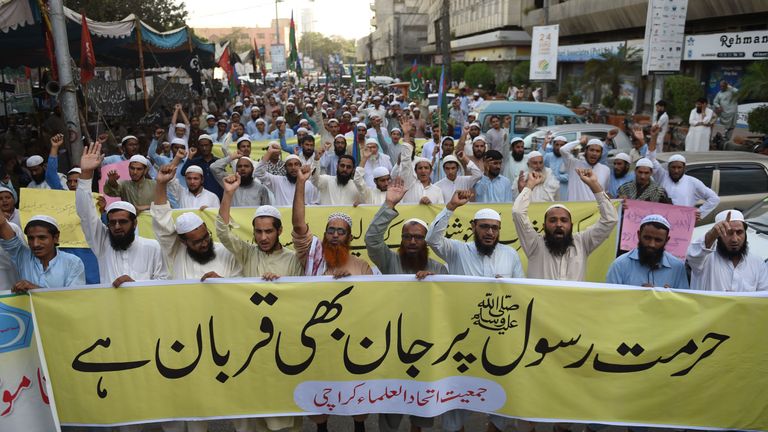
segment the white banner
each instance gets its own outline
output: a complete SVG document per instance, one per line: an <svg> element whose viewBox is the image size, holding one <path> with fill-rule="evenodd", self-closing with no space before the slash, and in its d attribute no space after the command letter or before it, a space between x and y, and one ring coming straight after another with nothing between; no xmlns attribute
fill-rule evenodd
<svg viewBox="0 0 768 432"><path fill-rule="evenodd" d="M557 72L558 48L559 25L553 25L549 26L537 26L533 27L529 79L533 81L536 80L555 80Z"/></svg>
<svg viewBox="0 0 768 432"><path fill-rule="evenodd" d="M759 31L709 34L703 35L689 35L685 37L685 43L684 60L745 60L764 59L768 58L768 31Z"/></svg>
<svg viewBox="0 0 768 432"><path fill-rule="evenodd" d="M682 58L683 42L688 4L688 0L649 0L648 5L644 42L642 75L647 75L651 72L660 71L670 71L675 72L680 70L680 63Z"/></svg>
<svg viewBox="0 0 768 432"><path fill-rule="evenodd" d="M286 72L286 66L285 47L282 45L270 45L271 63L271 72L276 73Z"/></svg>

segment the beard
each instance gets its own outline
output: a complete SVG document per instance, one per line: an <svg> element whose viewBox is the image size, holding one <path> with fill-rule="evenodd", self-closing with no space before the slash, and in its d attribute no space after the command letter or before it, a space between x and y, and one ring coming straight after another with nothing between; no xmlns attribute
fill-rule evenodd
<svg viewBox="0 0 768 432"><path fill-rule="evenodd" d="M498 239L490 246L483 244L477 236L478 235L473 235L476 248L479 253L484 256L491 256L493 253L498 243Z"/></svg>
<svg viewBox="0 0 768 432"><path fill-rule="evenodd" d="M214 248L214 244L211 240L207 249L201 252L195 251L187 247L187 252L190 257L196 262L200 264L205 264L209 262L214 259L216 255Z"/></svg>
<svg viewBox="0 0 768 432"><path fill-rule="evenodd" d="M701 112L702 114L703 109L702 107L696 107L696 112L700 114Z"/></svg>
<svg viewBox="0 0 768 432"><path fill-rule="evenodd" d="M513 159L517 162L519 162L523 160L524 156L524 152L522 152L518 153L513 151L512 154Z"/></svg>
<svg viewBox="0 0 768 432"><path fill-rule="evenodd" d="M614 176L617 178L621 178L625 177L628 173L629 172L629 168L628 168L618 171L615 169L614 170Z"/></svg>
<svg viewBox="0 0 768 432"><path fill-rule="evenodd" d="M251 175L241 175L240 178L241 182L241 186L250 186L254 181L253 176Z"/></svg>
<svg viewBox="0 0 768 432"><path fill-rule="evenodd" d="M403 271L409 274L413 273L414 274L418 272L418 271L427 270L429 251L427 247L421 248L417 253L408 253L402 246L398 249L398 253Z"/></svg>
<svg viewBox="0 0 768 432"><path fill-rule="evenodd" d="M117 237L110 231L108 231L108 234L111 246L115 250L120 250L124 251L128 249L135 239L135 235L136 236L134 227L121 237Z"/></svg>
<svg viewBox="0 0 768 432"><path fill-rule="evenodd" d="M287 171L285 175L287 180L292 184L296 184L297 180L297 176L293 175L292 175L289 173Z"/></svg>
<svg viewBox="0 0 768 432"><path fill-rule="evenodd" d="M337 157L340 156L344 155L346 152L346 147L342 148L334 147L334 152Z"/></svg>
<svg viewBox="0 0 768 432"><path fill-rule="evenodd" d="M726 246L724 242L718 239L716 248L719 255L725 259L730 260L737 258L744 259L748 252L748 243L746 238L743 245L738 250L734 251L729 250Z"/></svg>
<svg viewBox="0 0 768 432"><path fill-rule="evenodd" d="M337 183L342 186L346 186L350 180L351 180L352 176L351 174L343 174L339 172L337 172Z"/></svg>
<svg viewBox="0 0 768 432"><path fill-rule="evenodd" d="M544 238L546 247L552 255L559 257L564 256L569 247L573 245L573 238L571 232L565 233L564 229L559 232L564 233L564 235L561 239L554 236L559 231L548 232L545 228L545 233Z"/></svg>
<svg viewBox="0 0 768 432"><path fill-rule="evenodd" d="M553 153L556 157L560 157L561 155L560 150L558 147L557 149L553 149Z"/></svg>
<svg viewBox="0 0 768 432"><path fill-rule="evenodd" d="M641 265L653 269L657 268L661 261L663 257L664 253L664 248L655 249L649 247L643 246L638 243L637 250L638 248L638 259Z"/></svg>
<svg viewBox="0 0 768 432"><path fill-rule="evenodd" d="M45 179L45 175L44 173L40 175L31 175L32 178L34 182L38 184L42 183Z"/></svg>
<svg viewBox="0 0 768 432"><path fill-rule="evenodd" d="M336 245L331 244L324 239L322 243L323 249L323 257L327 265L326 266L327 269L333 269L342 267L347 264L350 258L350 247L348 243Z"/></svg>

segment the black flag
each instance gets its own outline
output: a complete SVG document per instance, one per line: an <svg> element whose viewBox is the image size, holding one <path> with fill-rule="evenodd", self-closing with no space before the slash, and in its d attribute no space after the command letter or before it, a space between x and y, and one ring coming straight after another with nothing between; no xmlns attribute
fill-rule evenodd
<svg viewBox="0 0 768 432"><path fill-rule="evenodd" d="M191 78L193 83L191 88L195 91L202 96L203 92L199 59L197 55L193 53L190 53L185 64L183 68Z"/></svg>

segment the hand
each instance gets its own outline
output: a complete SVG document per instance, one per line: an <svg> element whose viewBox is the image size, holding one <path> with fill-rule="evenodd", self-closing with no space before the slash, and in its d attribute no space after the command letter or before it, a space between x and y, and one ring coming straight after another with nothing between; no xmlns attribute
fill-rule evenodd
<svg viewBox="0 0 768 432"><path fill-rule="evenodd" d="M618 135L619 131L619 129L617 128L612 128L607 134L607 139L612 139Z"/></svg>
<svg viewBox="0 0 768 432"><path fill-rule="evenodd" d="M157 183L162 184L167 184L175 177L176 171L176 167L169 164L161 167L157 173L156 179L155 179Z"/></svg>
<svg viewBox="0 0 768 432"><path fill-rule="evenodd" d="M194 159L196 156L198 152L198 148L196 147L190 146L188 150L189 159Z"/></svg>
<svg viewBox="0 0 768 432"><path fill-rule="evenodd" d="M283 122L279 127L280 135L284 135L286 131L286 122Z"/></svg>
<svg viewBox="0 0 768 432"><path fill-rule="evenodd" d="M108 139L108 134L104 133L102 133L96 138L96 142L103 146L106 142Z"/></svg>
<svg viewBox="0 0 768 432"><path fill-rule="evenodd" d="M366 160L370 158L372 156L374 151L373 150L366 147L363 150L363 159Z"/></svg>
<svg viewBox="0 0 768 432"><path fill-rule="evenodd" d="M721 221L716 224L711 228L710 233L714 233L718 238L722 239L732 234L732 230L730 222L731 222L731 212L728 212L726 216L725 220Z"/></svg>
<svg viewBox="0 0 768 432"><path fill-rule="evenodd" d="M230 126L230 133L234 135L237 129L237 123L233 122Z"/></svg>
<svg viewBox="0 0 768 432"><path fill-rule="evenodd" d="M58 149L64 142L64 138L63 134L59 133L60 134L57 134L52 137L51 138L50 142L53 149Z"/></svg>
<svg viewBox="0 0 768 432"><path fill-rule="evenodd" d="M533 171L531 171L528 175L528 177L526 183L526 187L527 187L532 190L532 189L538 185L543 183L544 182L544 178L540 173Z"/></svg>
<svg viewBox="0 0 768 432"><path fill-rule="evenodd" d="M402 200L407 191L404 185L404 180L400 177L392 178L388 186L385 197L385 202L389 208L393 208Z"/></svg>
<svg viewBox="0 0 768 432"><path fill-rule="evenodd" d="M424 270L420 271L419 270L416 274L416 279L418 280L422 280L426 278L428 276L434 275L434 273L430 271Z"/></svg>
<svg viewBox="0 0 768 432"><path fill-rule="evenodd" d="M340 269L339 269L332 272L332 275L334 279L338 279L346 277L351 276L351 274L348 270Z"/></svg>
<svg viewBox="0 0 768 432"><path fill-rule="evenodd" d="M83 152L80 162L80 166L82 170L86 171L92 171L99 167L103 161L104 157L101 153L101 145L99 141L90 146L85 148Z"/></svg>
<svg viewBox="0 0 768 432"><path fill-rule="evenodd" d="M314 152L315 158L315 160L319 160L323 155L325 152L326 151L324 147L321 147L315 150L317 151Z"/></svg>
<svg viewBox="0 0 768 432"><path fill-rule="evenodd" d="M262 275L262 279L266 281L272 281L276 280L280 278L280 275L274 273L268 272L267 272Z"/></svg>
<svg viewBox="0 0 768 432"><path fill-rule="evenodd" d="M115 183L120 177L116 170L112 170L108 172L108 181L112 183Z"/></svg>
<svg viewBox="0 0 768 432"><path fill-rule="evenodd" d="M589 140L589 137L585 135L582 135L579 140L580 143L582 147L586 145Z"/></svg>
<svg viewBox="0 0 768 432"><path fill-rule="evenodd" d="M130 282L136 282L130 276L126 275L123 275L114 280L112 284L114 288L119 288L123 283Z"/></svg>
<svg viewBox="0 0 768 432"><path fill-rule="evenodd" d="M433 158L434 158L439 154L441 149L439 144L437 143L436 142L432 153Z"/></svg>
<svg viewBox="0 0 768 432"><path fill-rule="evenodd" d="M697 209L695 213L695 221L697 222L701 221L701 214L700 210Z"/></svg>
<svg viewBox="0 0 768 432"><path fill-rule="evenodd" d="M275 156L280 154L282 149L278 146L274 145L270 145L267 150L267 159L271 159ZM241 153L238 157L242 157ZM234 152L238 154L240 153L238 152Z"/></svg>
<svg viewBox="0 0 768 432"><path fill-rule="evenodd" d="M157 128L155 131L154 136L157 141L160 141L164 135L165 134L165 130L162 128Z"/></svg>
<svg viewBox="0 0 768 432"><path fill-rule="evenodd" d="M429 205L431 204L431 200L426 196L424 196L420 199L419 203L425 205Z"/></svg>
<svg viewBox="0 0 768 432"><path fill-rule="evenodd" d="M10 290L14 293L26 293L28 290L33 289L39 288L39 286L35 285L30 282L26 280L21 280L17 282L16 282Z"/></svg>
<svg viewBox="0 0 768 432"><path fill-rule="evenodd" d="M203 205L198 209L202 212L205 211L208 207L207 205Z"/></svg>
<svg viewBox="0 0 768 432"><path fill-rule="evenodd" d="M107 205L105 196L103 195L99 195L96 204L98 209L100 213L104 213L106 210L106 205Z"/></svg>
<svg viewBox="0 0 768 432"><path fill-rule="evenodd" d="M211 278L223 278L217 272L213 271L208 271L210 272L206 272L201 278L201 282L204 282L206 279Z"/></svg>
<svg viewBox="0 0 768 432"><path fill-rule="evenodd" d="M184 148L180 148L174 157L175 161L177 164L181 161L187 156L187 150Z"/></svg>
<svg viewBox="0 0 768 432"><path fill-rule="evenodd" d="M309 165L303 165L297 174L297 183L298 181L303 182L305 182L310 178L312 170L312 167Z"/></svg>
<svg viewBox="0 0 768 432"><path fill-rule="evenodd" d="M459 150L459 151L455 153L456 156L463 165L467 165L470 161L469 157L467 156L463 150Z"/></svg>
<svg viewBox="0 0 768 432"><path fill-rule="evenodd" d="M454 192L454 193L451 199L447 205L446 203L446 208L451 211L454 211L455 209L468 203L471 196L471 191L467 190L458 190Z"/></svg>
<svg viewBox="0 0 768 432"><path fill-rule="evenodd" d="M298 145L294 147L294 154L298 156L300 153L301 148Z"/></svg>
<svg viewBox="0 0 768 432"><path fill-rule="evenodd" d="M236 150L229 153L229 158L232 160L236 160L242 157L243 155L240 150Z"/></svg>
<svg viewBox="0 0 768 432"><path fill-rule="evenodd" d="M597 193L603 190L600 184L596 174L590 169L575 169L580 178L585 184L589 186L593 193Z"/></svg>
<svg viewBox="0 0 768 432"><path fill-rule="evenodd" d="M225 193L233 193L239 188L241 181L239 174L234 174L228 176L223 179L223 185Z"/></svg>

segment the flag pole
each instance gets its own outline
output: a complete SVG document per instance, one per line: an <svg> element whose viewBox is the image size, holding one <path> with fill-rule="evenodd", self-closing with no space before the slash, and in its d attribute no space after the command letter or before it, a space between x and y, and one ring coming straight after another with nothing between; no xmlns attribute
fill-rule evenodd
<svg viewBox="0 0 768 432"><path fill-rule="evenodd" d="M141 29L141 23L138 17L136 17L135 22L139 55L140 70L141 74L142 88L144 99L145 113L149 113L149 105L145 73L143 49Z"/></svg>

